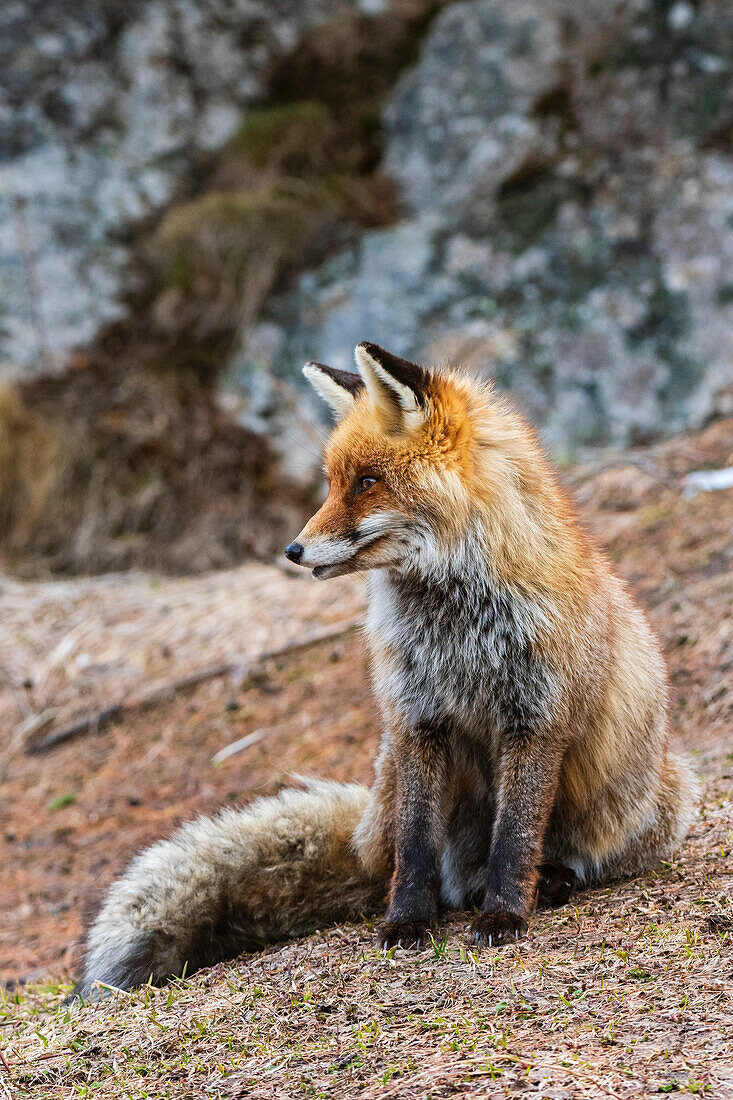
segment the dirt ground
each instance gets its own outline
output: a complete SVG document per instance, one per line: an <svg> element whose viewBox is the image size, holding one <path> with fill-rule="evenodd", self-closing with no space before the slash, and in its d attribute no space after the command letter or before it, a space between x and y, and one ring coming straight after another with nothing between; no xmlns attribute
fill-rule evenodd
<svg viewBox="0 0 733 1100"><path fill-rule="evenodd" d="M686 495L682 479L690 470L733 465L733 421L721 421L701 433L566 474L588 522L642 603L662 640L671 673L673 732L693 755L704 785L703 809L680 856L645 879L582 894L561 912L538 915L526 943L477 956L465 947L464 920L452 917L434 946L416 955L375 953L367 925L345 928L252 956L164 990L133 994L103 1009L59 1009L59 993L74 971L84 915L134 852L185 818L289 785L297 772L368 781L379 729L360 637L353 632L251 668L249 676L219 676L36 756L23 750L36 737L139 687L228 657L247 657L318 628L353 622L362 605L360 581L315 583L260 565L183 581L157 581L142 575L69 582L74 590L9 581L0 585L5 644L0 653L4 729L0 784L0 976L0 1044L10 1068L0 1067L0 1096L214 1096L443 1097L459 1095L636 1096L662 1092L733 1096L733 490ZM211 760L225 745L256 731L262 736L218 766ZM80 638L87 607L96 635ZM178 645L165 641L167 617Z"/></svg>

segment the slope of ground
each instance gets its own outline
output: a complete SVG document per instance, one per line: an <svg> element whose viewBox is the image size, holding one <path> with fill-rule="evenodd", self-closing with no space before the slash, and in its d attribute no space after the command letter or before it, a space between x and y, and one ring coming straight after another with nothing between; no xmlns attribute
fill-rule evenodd
<svg viewBox="0 0 733 1100"><path fill-rule="evenodd" d="M135 850L191 814L279 789L297 770L368 781L379 729L359 637L352 633L258 665L246 678L219 677L37 756L22 753L22 734L7 744L0 790L0 971L7 982L0 1004L0 1095L41 1097L400 1097L507 1095L639 1097L665 1092L733 1096L733 737L733 492L685 494L682 478L692 469L733 465L733 421L722 421L700 433L570 474L584 514L645 607L664 644L673 686L673 730L693 754L704 782L703 808L679 857L645 878L582 894L560 912L537 915L527 941L497 952L474 953L465 945L465 918L452 914L432 946L417 954L377 954L367 924L330 931L219 967L166 988L119 996L100 1008L64 1009L59 1000L74 969L82 916ZM360 582L317 586L270 568L156 584L143 576L74 582L71 614L62 586L5 585L0 610L12 625L16 643L0 654L4 682L16 685L3 717L15 730L50 709L52 724L116 697L132 683L173 676L224 657L250 656L318 628L351 621L362 601ZM222 747L250 734L260 735L218 767L211 760ZM87 607L97 635L73 643ZM166 614L177 644L165 646ZM91 644L103 656L86 663Z"/></svg>

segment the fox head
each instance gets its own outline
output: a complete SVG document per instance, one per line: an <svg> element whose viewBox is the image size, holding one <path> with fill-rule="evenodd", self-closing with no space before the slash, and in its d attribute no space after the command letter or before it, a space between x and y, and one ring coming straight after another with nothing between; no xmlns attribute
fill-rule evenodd
<svg viewBox="0 0 733 1100"><path fill-rule="evenodd" d="M319 580L355 571L391 568L434 577L445 574L446 566L475 574L490 566L496 576L529 589L559 590L569 582L580 541L574 509L556 482L530 427L482 382L453 370L430 370L400 358L371 343L361 343L355 352L359 375L310 362L303 371L335 413L338 421L326 447L325 464L329 482L328 498L285 552L289 559L311 569Z"/></svg>
<svg viewBox="0 0 733 1100"><path fill-rule="evenodd" d="M335 412L338 422L326 447L325 462L330 491L324 504L285 551L289 559L312 569L314 576L321 579L361 570L403 568L435 556L436 548L462 532L471 508L472 445L475 435L475 405L485 403L486 389L455 375L430 371L389 353L372 343L362 343L354 351L359 375L314 363L307 364L303 373Z"/></svg>

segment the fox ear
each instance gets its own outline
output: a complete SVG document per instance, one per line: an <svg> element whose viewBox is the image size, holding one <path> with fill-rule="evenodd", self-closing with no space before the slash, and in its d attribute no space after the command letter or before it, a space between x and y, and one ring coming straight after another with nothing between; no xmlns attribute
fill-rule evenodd
<svg viewBox="0 0 733 1100"><path fill-rule="evenodd" d="M370 397L377 410L386 431L397 433L417 429L423 422L426 415L427 392L430 375L424 368L392 354L372 343L365 342L358 345L355 350L356 362Z"/></svg>
<svg viewBox="0 0 733 1100"><path fill-rule="evenodd" d="M309 362L303 368L303 373L319 394L330 406L336 415L337 419L341 419L354 407L356 399L364 387L364 383L359 375L353 372L344 371L315 362Z"/></svg>

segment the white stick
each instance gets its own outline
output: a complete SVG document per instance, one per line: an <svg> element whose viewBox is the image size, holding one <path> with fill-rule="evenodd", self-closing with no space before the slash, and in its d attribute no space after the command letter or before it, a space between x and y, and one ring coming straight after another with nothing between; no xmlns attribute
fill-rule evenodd
<svg viewBox="0 0 733 1100"><path fill-rule="evenodd" d="M267 730L265 729L259 729L231 743L220 750L212 757L212 764L217 765L221 763L231 756L256 743L263 738Z"/></svg>

